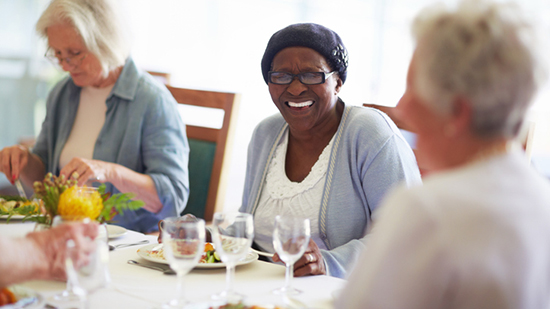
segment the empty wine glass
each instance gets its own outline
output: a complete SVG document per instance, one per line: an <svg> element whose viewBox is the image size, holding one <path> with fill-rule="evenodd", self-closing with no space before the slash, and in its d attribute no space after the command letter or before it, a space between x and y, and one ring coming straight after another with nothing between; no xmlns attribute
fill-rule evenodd
<svg viewBox="0 0 550 309"><path fill-rule="evenodd" d="M242 300L245 296L234 291L233 285L236 263L240 260L246 257L250 249L254 235L253 218L251 214L241 213L233 212L235 213L218 213L214 214L212 229L212 236L215 246L216 251L220 256L221 260L226 264L226 290L219 294L213 295L213 298L224 301L227 303L237 303Z"/></svg>
<svg viewBox="0 0 550 309"><path fill-rule="evenodd" d="M88 306L88 295L99 289L107 286L110 281L110 276L108 268L108 262L109 254L107 242L107 231L105 225L98 225L98 236L93 240L88 238L84 240L93 243L94 251L89 257L89 263L78 268L76 264L80 253L75 246L74 240L69 239L66 244L66 257L65 262L67 277L67 285L65 290L59 294L53 296L53 301L59 305L63 305L83 307L84 305ZM61 224L68 224L78 222L90 222L89 218L65 216L66 217L56 216L52 222L52 226L57 226Z"/></svg>
<svg viewBox="0 0 550 309"><path fill-rule="evenodd" d="M283 288L272 291L277 294L293 295L301 293L301 291L296 289L291 286L291 282L293 277L293 272L294 264L304 253L308 245L310 237L310 223L309 219L287 216L276 216L275 221L273 235L273 245L280 258L286 265L285 284Z"/></svg>
<svg viewBox="0 0 550 309"><path fill-rule="evenodd" d="M164 254L170 266L177 273L177 289L175 298L164 304L162 308L182 308L188 303L185 299L183 291L184 275L188 273L199 261L204 251L205 243L205 222L201 219L181 217L172 217L164 220L162 231Z"/></svg>

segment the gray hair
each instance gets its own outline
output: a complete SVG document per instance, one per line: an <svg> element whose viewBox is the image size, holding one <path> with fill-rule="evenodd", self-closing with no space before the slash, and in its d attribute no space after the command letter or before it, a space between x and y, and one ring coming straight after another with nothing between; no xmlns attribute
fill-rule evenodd
<svg viewBox="0 0 550 309"><path fill-rule="evenodd" d="M433 110L442 114L452 113L453 98L465 97L471 104L473 110L472 131L478 136L487 138L502 137L509 139L517 135L523 122L524 117L538 86L545 79L545 72L541 67L540 58L534 48L535 33L532 28L520 14L518 7L510 3L492 3L484 1L462 1L455 11L450 11L440 5L431 7L418 14L413 25L413 35L417 43L416 72L416 90L427 102Z"/></svg>
<svg viewBox="0 0 550 309"><path fill-rule="evenodd" d="M48 27L56 24L68 22L73 25L75 29L80 35L87 49L98 58L103 69L104 76L107 76L110 71L124 64L130 52L130 44L128 34L120 19L122 17L117 11L114 1L106 0L53 0L42 14L36 25L36 30L41 37L47 38L46 31Z"/></svg>

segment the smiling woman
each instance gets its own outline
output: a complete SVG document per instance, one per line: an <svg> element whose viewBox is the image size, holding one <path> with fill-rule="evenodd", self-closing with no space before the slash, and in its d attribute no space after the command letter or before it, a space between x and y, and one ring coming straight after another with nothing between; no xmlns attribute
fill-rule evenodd
<svg viewBox="0 0 550 309"><path fill-rule="evenodd" d="M333 31L321 25L308 23L291 25L275 33L269 41L262 60L262 72L273 102L280 113L264 120L256 128L249 146L248 161L242 207L239 211L255 214L255 246L264 251L273 252L272 233L276 214L309 218L311 225L311 240L303 256L295 263L294 276L325 274L344 278L348 268L363 246L360 240L371 223L371 214L377 207L384 193L393 185L404 180L408 185L419 181L420 177L412 151L390 119L378 111L355 106L347 106L338 95L347 77L348 60L347 51L340 37ZM272 261L280 261L276 253Z"/></svg>

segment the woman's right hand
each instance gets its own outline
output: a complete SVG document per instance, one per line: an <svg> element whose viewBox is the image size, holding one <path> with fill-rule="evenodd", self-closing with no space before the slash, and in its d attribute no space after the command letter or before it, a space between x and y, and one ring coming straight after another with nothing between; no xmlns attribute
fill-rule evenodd
<svg viewBox="0 0 550 309"><path fill-rule="evenodd" d="M27 164L29 159L30 152L28 148L20 145L13 145L15 146L6 147L0 151L0 172L3 172L11 183L14 184L14 181L20 177L20 174Z"/></svg>

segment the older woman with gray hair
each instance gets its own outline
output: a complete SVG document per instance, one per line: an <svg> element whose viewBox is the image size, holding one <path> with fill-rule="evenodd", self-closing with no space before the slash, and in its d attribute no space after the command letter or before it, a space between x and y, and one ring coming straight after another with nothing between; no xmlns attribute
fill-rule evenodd
<svg viewBox="0 0 550 309"><path fill-rule="evenodd" d="M6 174L12 183L20 177L27 185L42 179L47 172L77 178L79 185L94 183L106 183L109 193L132 192L145 203L144 208L118 215L113 219L121 226L143 232L155 232L159 219L178 215L185 207L189 192L187 164L189 150L184 125L177 110L177 104L166 88L159 84L149 75L139 70L129 55L129 44L113 2L109 0L53 0L42 14L36 25L37 32L48 41L47 57L70 74L54 87L48 96L46 118L34 147L30 150L21 146L5 147L0 153L0 171Z"/></svg>
<svg viewBox="0 0 550 309"><path fill-rule="evenodd" d="M417 132L417 149L436 172L425 178L422 187L396 189L383 202L371 232L368 245L336 304L336 308L548 308L550 304L550 184L527 165L524 155L512 142L522 125L526 111L543 76L533 40L533 29L520 15L517 6L479 1L464 1L453 11L433 8L416 17L413 30L417 45L409 67L406 91L396 108L403 120Z"/></svg>

